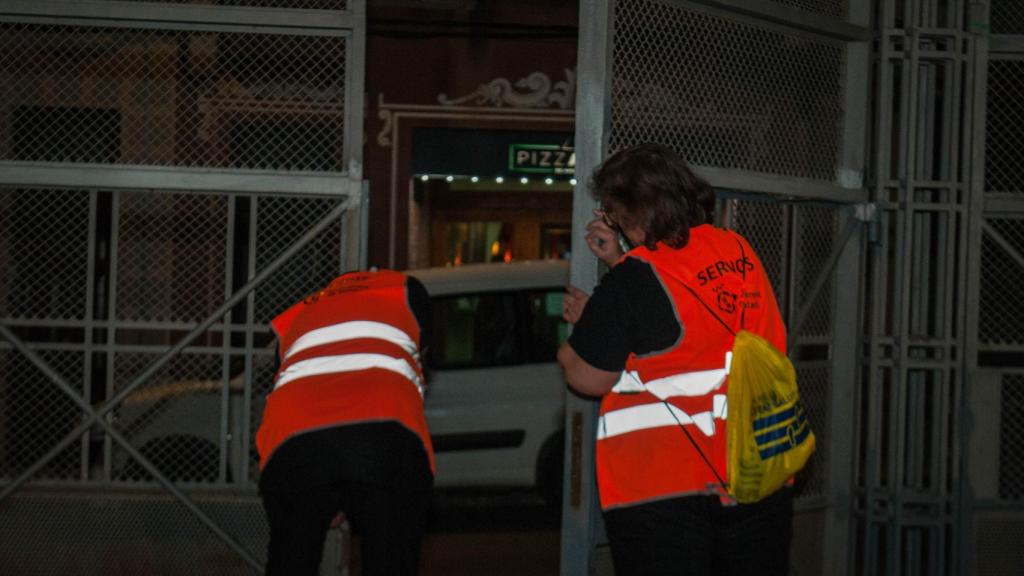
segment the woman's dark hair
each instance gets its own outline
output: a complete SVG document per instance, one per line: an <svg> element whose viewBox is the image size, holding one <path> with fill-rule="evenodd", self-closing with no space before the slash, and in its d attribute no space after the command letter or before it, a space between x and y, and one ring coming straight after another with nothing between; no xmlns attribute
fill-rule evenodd
<svg viewBox="0 0 1024 576"><path fill-rule="evenodd" d="M591 192L620 226L638 227L645 232L645 246L652 250L659 241L673 248L682 248L689 242L689 228L711 222L714 209L714 191L708 183L694 174L685 161L668 147L659 144L647 143L619 151L604 161L595 171L590 184Z"/></svg>

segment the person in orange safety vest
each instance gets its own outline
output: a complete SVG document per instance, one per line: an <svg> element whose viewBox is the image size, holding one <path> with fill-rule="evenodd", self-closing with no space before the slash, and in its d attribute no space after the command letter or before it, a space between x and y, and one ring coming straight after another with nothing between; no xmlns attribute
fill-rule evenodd
<svg viewBox="0 0 1024 576"><path fill-rule="evenodd" d="M434 457L423 409L424 377L421 359L430 329L429 296L419 281L394 270L346 273L277 316L271 323L277 336L280 364L272 392L268 395L256 441L260 459L260 491L271 529L266 574L317 574L326 532L342 510L361 539L362 574L415 574L433 480Z"/></svg>
<svg viewBox="0 0 1024 576"><path fill-rule="evenodd" d="M678 155L662 145L645 144L616 153L595 170L591 190L603 208L587 226L586 244L610 269L590 296L572 285L564 302L564 317L575 329L557 356L571 388L583 394L602 397L595 444L599 495L617 576L634 574L783 575L788 573L788 553L792 530L792 488L786 487L756 504L735 504L725 490L728 364L735 334L742 328L759 335L785 353L786 331L765 269L747 240L735 232L711 226L715 193Z"/></svg>

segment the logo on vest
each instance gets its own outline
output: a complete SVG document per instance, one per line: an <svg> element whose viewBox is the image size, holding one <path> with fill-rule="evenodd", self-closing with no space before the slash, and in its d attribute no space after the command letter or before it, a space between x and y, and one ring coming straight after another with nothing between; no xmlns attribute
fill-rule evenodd
<svg viewBox="0 0 1024 576"><path fill-rule="evenodd" d="M700 286L705 286L708 282L725 277L728 274L744 274L748 271L754 270L754 266L750 259L745 256L734 260L719 260L697 273L697 278Z"/></svg>

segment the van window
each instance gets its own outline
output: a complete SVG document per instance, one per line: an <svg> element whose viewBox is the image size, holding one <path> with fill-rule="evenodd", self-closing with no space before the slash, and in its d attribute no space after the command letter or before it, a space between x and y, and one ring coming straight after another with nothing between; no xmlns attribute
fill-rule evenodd
<svg viewBox="0 0 1024 576"><path fill-rule="evenodd" d="M554 362L559 345L567 339L567 326L561 318L563 290L559 287L545 290L497 292L434 297L432 303L434 333L429 357L432 368L443 369L503 366L530 363Z"/></svg>
<svg viewBox="0 0 1024 576"><path fill-rule="evenodd" d="M510 365L520 363L521 353L517 338L518 330L514 292L504 292L439 297L432 299L434 333L433 338L433 349L430 354L433 366L437 368L478 367Z"/></svg>
<svg viewBox="0 0 1024 576"><path fill-rule="evenodd" d="M537 291L526 293L527 303L530 313L530 322L526 339L526 361L531 363L544 362L555 362L558 348L568 338L568 325L562 318L562 308L564 293L564 289L560 289Z"/></svg>

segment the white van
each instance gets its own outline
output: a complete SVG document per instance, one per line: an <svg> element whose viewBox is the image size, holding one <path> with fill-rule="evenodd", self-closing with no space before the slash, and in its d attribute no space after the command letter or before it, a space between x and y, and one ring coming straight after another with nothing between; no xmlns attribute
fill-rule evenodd
<svg viewBox="0 0 1024 576"><path fill-rule="evenodd" d="M567 337L567 326L561 318L562 300L569 274L567 261L533 261L517 263L474 264L457 267L407 271L424 283L432 300L433 332L427 358L426 414L436 453L437 487L537 487L544 498L556 503L561 494L565 383L555 359L557 348ZM117 422L135 445L175 482L217 482L222 438L221 422L223 381L189 379L153 384L126 398L115 414ZM241 375L228 382L227 475L230 480L241 458L249 456L253 470L256 462L238 443L242 436L240 413L244 410ZM143 480L150 477L121 450L114 448L113 477L122 480ZM271 362L265 359L259 380L269 387ZM252 414L261 414L264 398L262 394L253 399ZM216 375L222 364L215 356L209 372Z"/></svg>
<svg viewBox="0 0 1024 576"><path fill-rule="evenodd" d="M562 319L562 301L569 275L568 261L529 261L514 263L480 264L406 271L424 284L432 299L433 328L427 360L426 414L436 454L436 487L535 486L546 499L556 502L561 493L564 415L566 385L556 361L557 348L567 338L567 326Z"/></svg>

